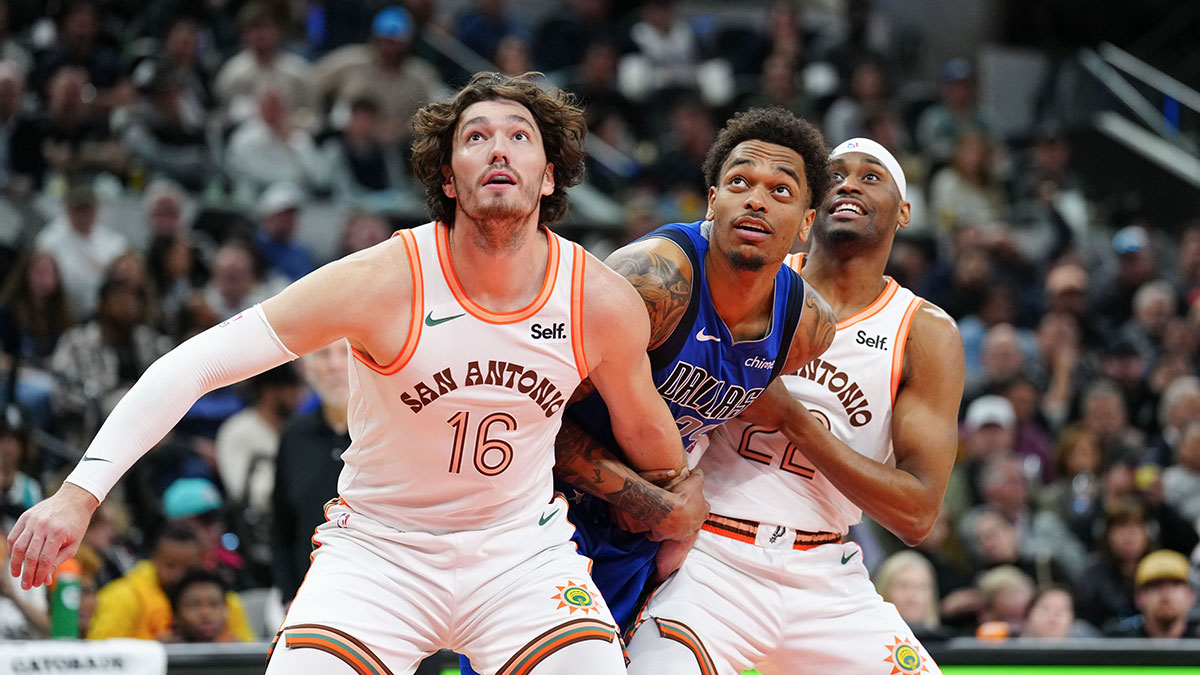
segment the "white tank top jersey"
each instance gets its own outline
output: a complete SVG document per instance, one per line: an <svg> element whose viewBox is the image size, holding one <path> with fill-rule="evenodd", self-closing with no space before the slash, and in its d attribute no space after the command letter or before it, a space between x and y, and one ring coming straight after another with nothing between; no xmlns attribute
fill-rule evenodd
<svg viewBox="0 0 1200 675"><path fill-rule="evenodd" d="M402 238L413 270L414 301L410 315L411 327L402 351L391 364L380 365L355 349L350 370L349 428L352 439L339 480L339 494L350 508L396 529L436 533L480 529L508 522L551 501L554 445L564 405L588 370L583 352L581 298L586 254L582 248L542 228L549 243L548 265L540 293L526 308L497 314L477 305L465 293L450 262L448 226L431 223L393 235ZM380 308L380 321L388 320L387 308Z"/></svg>
<svg viewBox="0 0 1200 675"><path fill-rule="evenodd" d="M833 435L861 454L873 460L894 465L891 440L892 407L900 379L906 340L913 316L923 300L887 276L887 284L880 296L866 308L838 323L835 338L825 353L797 371L780 376L789 391L832 431ZM713 514L781 525L801 531L844 533L861 519L861 511L810 464L802 451L777 432L765 427L752 426L735 419L714 430L699 465L705 472L705 493ZM799 273L802 257L796 254L785 261Z"/></svg>

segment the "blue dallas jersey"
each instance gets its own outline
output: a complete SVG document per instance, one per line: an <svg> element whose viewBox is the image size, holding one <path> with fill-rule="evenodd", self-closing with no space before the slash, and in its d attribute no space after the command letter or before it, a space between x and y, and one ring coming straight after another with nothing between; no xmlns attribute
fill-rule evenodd
<svg viewBox="0 0 1200 675"><path fill-rule="evenodd" d="M668 239L680 247L692 263L692 285L689 306L672 333L660 346L649 352L655 385L674 415L685 448L690 452L696 441L712 428L736 416L755 399L781 371L800 317L805 284L788 266L782 266L776 274L770 328L762 339L736 342L713 306L706 280L704 262L709 246L699 223L665 225L646 236ZM658 544L640 535L624 531L611 522L608 503L579 491L559 480L555 487L568 497L580 553L593 559L592 576L623 631L636 616L638 602L648 579L652 576ZM565 414L616 455L625 458L612 433L608 408L595 392L567 409Z"/></svg>
<svg viewBox="0 0 1200 675"><path fill-rule="evenodd" d="M769 333L759 340L736 342L713 306L705 277L704 262L709 245L701 229L702 223L666 225L645 236L668 239L680 247L692 264L692 287L688 307L670 336L649 354L654 382L678 424L684 447L690 451L695 442L710 429L742 412L780 372L800 317L805 285L786 264L777 272ZM567 497L579 552L593 560L592 577L608 604L621 631L627 630L636 616L642 594L654 572L658 544L639 534L627 532L611 521L609 503L577 490L568 483L556 479L556 489ZM566 409L565 414L623 460L624 454L613 436L608 408L598 394L594 393ZM462 674L473 675L466 657L459 656Z"/></svg>

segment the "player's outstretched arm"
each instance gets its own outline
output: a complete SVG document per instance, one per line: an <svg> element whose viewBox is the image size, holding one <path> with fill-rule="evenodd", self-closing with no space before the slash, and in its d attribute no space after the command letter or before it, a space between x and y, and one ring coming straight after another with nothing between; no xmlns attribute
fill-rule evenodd
<svg viewBox="0 0 1200 675"><path fill-rule="evenodd" d="M129 467L167 434L196 400L209 391L243 380L346 336L373 355L385 354L391 343L386 332L367 334L364 317L372 315L364 297L398 308L395 315L404 317L411 297L402 243L393 240L350 258L327 265L285 289L278 296L184 342L154 363L116 406L98 432L81 461L58 492L22 514L9 534L10 573L21 578L24 589L49 581L55 569L77 549L94 509ZM379 260L400 244L400 259L388 267Z"/></svg>
<svg viewBox="0 0 1200 675"><path fill-rule="evenodd" d="M892 439L896 461L895 468L864 457L839 440L777 381L746 411L749 422L777 427L788 439L803 449L806 457L831 483L866 513L911 546L921 542L933 526L944 495L957 446L957 415L963 389L964 363L962 340L952 319L940 309L926 302L916 313L906 344L902 380L893 406Z"/></svg>

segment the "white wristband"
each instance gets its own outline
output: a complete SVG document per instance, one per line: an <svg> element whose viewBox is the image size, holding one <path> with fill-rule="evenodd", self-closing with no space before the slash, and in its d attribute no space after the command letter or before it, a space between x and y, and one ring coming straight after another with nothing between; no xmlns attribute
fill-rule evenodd
<svg viewBox="0 0 1200 675"><path fill-rule="evenodd" d="M213 390L248 378L297 358L279 339L269 324L259 304L238 315L189 339L153 363L117 405L101 427L84 456L66 480L86 490L102 501L121 476L140 458L166 435L201 396Z"/></svg>

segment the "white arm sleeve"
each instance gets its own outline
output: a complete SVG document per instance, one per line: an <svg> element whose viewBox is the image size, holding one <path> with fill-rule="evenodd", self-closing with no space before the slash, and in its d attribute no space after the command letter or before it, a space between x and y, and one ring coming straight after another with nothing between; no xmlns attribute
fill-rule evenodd
<svg viewBox="0 0 1200 675"><path fill-rule="evenodd" d="M259 304L238 315L189 339L154 362L116 406L101 427L84 456L66 480L86 490L102 501L113 486L131 466L166 435L201 396L213 390L248 378L297 358L280 340L269 324Z"/></svg>

